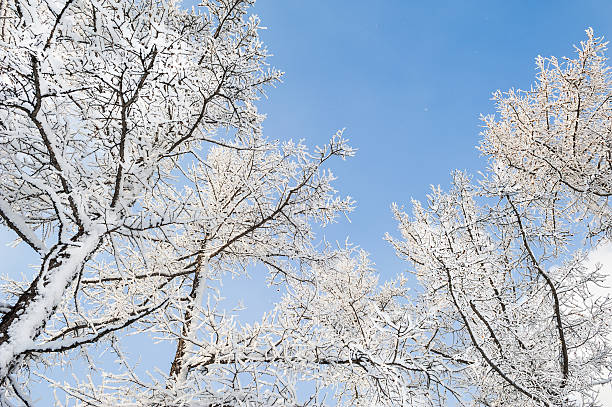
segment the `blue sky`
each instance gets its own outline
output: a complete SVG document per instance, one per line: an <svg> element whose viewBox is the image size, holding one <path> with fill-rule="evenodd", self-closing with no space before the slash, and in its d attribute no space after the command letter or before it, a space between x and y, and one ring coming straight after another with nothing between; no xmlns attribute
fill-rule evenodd
<svg viewBox="0 0 612 407"><path fill-rule="evenodd" d="M273 139L305 139L308 145L321 144L339 128L346 128L346 134L359 150L355 158L333 164L340 192L355 197L358 205L349 225L345 220L324 232L329 238L343 240L345 235L371 253L383 278L389 278L406 267L382 239L385 232L395 233L396 227L389 208L392 201L409 206L410 198L423 199L431 184L447 186L453 169L467 170L474 173L487 165L475 148L480 138L480 115L495 112L490 93L498 89L529 88L535 79L535 56L573 56L573 45L586 38L584 30L592 26L596 34L612 38L612 1L426 1L396 0L373 1L351 0L259 0L254 8L267 30L260 34L274 56L269 63L286 72L283 85L269 91L269 99L260 103L260 110L268 116L264 126L265 135Z"/></svg>

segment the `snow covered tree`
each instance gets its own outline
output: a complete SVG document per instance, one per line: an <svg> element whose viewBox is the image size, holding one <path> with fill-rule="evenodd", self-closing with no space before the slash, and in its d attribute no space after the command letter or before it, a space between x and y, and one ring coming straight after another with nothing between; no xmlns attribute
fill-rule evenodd
<svg viewBox="0 0 612 407"><path fill-rule="evenodd" d="M326 146L311 154L301 144L269 142L260 135L261 117L252 104L265 84L277 82L281 73L265 68L267 52L258 39L259 19L245 14L251 2L239 0L203 3L200 12L184 11L171 1L53 1L2 1L0 113L0 213L3 223L40 256L40 268L29 282L7 282L0 324L0 379L3 389L26 402L20 389L30 363L44 361L47 354L62 353L97 340L135 323L152 324L147 318L157 311L175 312L184 318L174 338L180 337L172 375L182 376L182 361L191 328L192 309L208 274L257 260L282 271L282 258L307 258L311 252L309 222L312 218L324 223L353 207L350 199L335 198L330 183L334 176L320 169L329 158L352 155L340 133Z"/></svg>
<svg viewBox="0 0 612 407"><path fill-rule="evenodd" d="M40 259L35 272L21 280L3 279L0 309L0 406L34 405L31 388L38 380L62 390L56 405L214 406L383 405L442 406L451 398L479 405L596 406L598 386L611 378L612 349L608 337L612 302L590 293L604 279L599 271L588 267L578 246L595 247L612 234L609 198L612 188L610 77L603 53L605 44L590 31L575 60L538 59L538 83L530 92L496 93L499 117L487 117L482 151L490 157L490 170L476 185L466 174L456 173L449 194L435 188L426 206L416 203L413 217L396 208L402 239L389 239L402 257L413 262L424 291L415 298L408 293L406 275L380 284L366 253L348 245L336 248L316 238L315 231L354 209L354 201L338 196L327 163L354 155L340 130L326 145L309 150L302 143L270 141L262 133L262 116L253 104L268 86L280 81L281 73L266 66L267 51L258 38L259 20L248 13L253 0L204 0L196 10L185 10L174 0L0 0L0 222ZM255 323L242 322L224 308L222 285L227 276L258 273L282 293L273 308ZM153 372L143 373L125 351L128 336L148 336L172 349ZM70 383L54 377L49 367L80 362Z"/></svg>
<svg viewBox="0 0 612 407"><path fill-rule="evenodd" d="M588 29L588 38L577 50L577 58L560 62L554 58L537 58L537 83L529 90L495 94L498 116L484 117L485 128L481 151L489 157L490 169L476 185L465 173L454 173L452 190L446 193L435 187L425 205L415 201L412 217L395 207L402 239L389 238L400 256L413 263L424 291L415 305L417 311L432 316L432 332L428 342L444 352L462 373L454 377L463 384L473 405L496 406L596 406L599 387L612 379L612 348L609 337L612 306L611 298L592 293L605 279L598 268L586 267L585 258L588 250L596 247L611 234L612 156L612 80L604 55L605 43Z"/></svg>
<svg viewBox="0 0 612 407"><path fill-rule="evenodd" d="M0 187L0 213L4 224L41 256L40 269L27 286L10 291L0 323L0 381L5 385L31 355L79 346L151 313L161 305L144 298L111 318L93 319L91 306L79 304L87 299L83 277L96 263L125 251L143 252L148 245L190 221L189 198L167 195L188 160L205 143L227 145L214 131L224 128L236 128L235 140L229 140L226 149L254 148L265 141L256 141L260 118L251 104L264 84L278 80L279 72L263 70L266 52L257 39L258 20L244 20L246 1L211 3L202 15L183 11L171 2L6 1L2 3L1 94L1 140L0 163L3 175ZM148 206L152 198L167 201L158 211ZM65 311L67 297L74 297L73 310ZM121 259L114 265L121 270Z"/></svg>
<svg viewBox="0 0 612 407"><path fill-rule="evenodd" d="M21 243L28 245L40 260L36 272L24 281L5 279L0 314L0 405L34 405L29 389L40 378L63 390L67 404L104 406L117 405L175 406L286 405L335 403L369 405L426 402L427 383L445 386L427 354L413 351L423 324L408 317L400 299L405 297L404 280L379 286L366 255L348 247L334 250L314 239L313 224L325 225L353 209L352 199L339 197L331 184L335 177L325 168L329 160L354 154L340 131L326 145L309 152L302 143L269 141L261 133L262 118L253 104L266 85L279 81L280 73L266 67L267 52L258 38L259 20L247 13L252 0L205 0L196 12L183 10L178 2L161 0L9 0L0 2L0 219ZM221 283L226 275L258 272L267 267L269 285L282 285L283 299L256 325L243 324L219 307ZM155 377L141 377L123 348L126 335L146 334L175 345L171 356ZM73 383L58 382L46 369L58 364L68 365L80 359L86 362ZM106 349L121 366L114 370L95 358L100 348Z"/></svg>

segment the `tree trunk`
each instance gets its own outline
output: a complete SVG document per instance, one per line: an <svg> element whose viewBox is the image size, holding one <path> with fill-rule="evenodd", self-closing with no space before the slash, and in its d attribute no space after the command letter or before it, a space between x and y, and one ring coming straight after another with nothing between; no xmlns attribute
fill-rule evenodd
<svg viewBox="0 0 612 407"><path fill-rule="evenodd" d="M1 384L16 366L21 355L31 347L37 337L64 297L66 290L79 275L85 263L97 249L101 243L102 233L97 231L83 234L72 242L56 244L45 257L41 266L39 273L29 286L20 296L9 312L4 315L0 322L0 382Z"/></svg>
<svg viewBox="0 0 612 407"><path fill-rule="evenodd" d="M189 295L190 301L185 312L185 321L181 332L181 336L178 341L177 348L170 372L170 377L178 380L186 378L186 368L185 364L186 348L188 344L188 338L193 335L193 323L194 309L198 306L197 302L201 300L202 284L202 274L201 270L202 266L202 255L199 255L197 259L197 264L191 291Z"/></svg>

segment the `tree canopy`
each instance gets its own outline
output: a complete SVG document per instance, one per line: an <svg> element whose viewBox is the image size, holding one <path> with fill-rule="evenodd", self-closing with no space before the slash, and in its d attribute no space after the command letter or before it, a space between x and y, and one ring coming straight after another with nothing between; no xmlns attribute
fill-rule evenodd
<svg viewBox="0 0 612 407"><path fill-rule="evenodd" d="M596 290L607 276L587 261L588 253L612 238L612 125L611 78L605 55L606 43L589 29L574 59L538 58L536 82L529 91L495 92L496 115L485 117L480 149L487 158L487 169L477 177L454 171L450 192L435 186L425 203L413 201L411 214L394 204L400 235L386 238L411 268L391 281L380 281L368 254L351 243L331 245L314 232L354 210L354 200L339 193L329 163L356 153L340 130L324 145L309 149L303 142L268 140L255 103L283 74L267 65L268 52L258 37L260 20L249 13L252 0L204 0L196 10L183 10L178 2L166 0L4 0L0 4L0 222L40 259L35 274L20 281L4 277L0 310L0 406L33 405L31 388L38 381L59 389L56 404L103 406L286 406L351 405L597 406L600 387L611 381L612 354L609 323L612 312L610 298ZM229 276L256 272L281 293L273 308L252 325L241 321L222 308L222 281ZM124 355L127 338L147 335L172 345L171 363L145 376L136 369L138 362ZM53 365L83 362L89 375L76 367L74 381L54 378ZM419 289L410 292L408 272L418 277ZM108 354L117 365L108 369Z"/></svg>

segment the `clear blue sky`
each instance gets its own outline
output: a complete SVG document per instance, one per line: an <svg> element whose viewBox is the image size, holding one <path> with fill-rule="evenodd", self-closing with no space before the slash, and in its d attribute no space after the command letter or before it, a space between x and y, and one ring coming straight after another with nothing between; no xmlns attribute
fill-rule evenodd
<svg viewBox="0 0 612 407"><path fill-rule="evenodd" d="M480 128L479 115L493 113L491 93L497 89L528 88L534 80L534 58L538 55L571 56L572 46L585 38L584 30L591 25L597 34L612 38L612 1L501 1L319 0L259 0L254 10L269 29L261 33L264 42L275 55L269 63L286 72L283 85L269 91L269 99L260 102L260 110L268 116L264 126L265 134L272 139L304 139L307 145L323 144L337 129L346 127L346 134L359 150L355 158L332 164L340 192L355 197L358 205L349 223L344 220L324 232L329 238L343 241L345 236L371 253L383 278L389 278L408 266L396 259L393 250L382 239L385 232L397 233L389 207L392 202L408 205L411 197L422 199L432 184L447 186L452 169L463 169L473 172L483 169L485 164L476 151ZM10 249L0 244L1 273L17 275L32 261L27 248ZM0 227L0 240L6 243L15 237ZM268 295L263 285L252 293L262 299ZM238 283L234 291L246 287L253 291L251 283Z"/></svg>
<svg viewBox="0 0 612 407"><path fill-rule="evenodd" d="M325 232L329 237L342 240L345 235L371 253L383 277L391 277L406 266L395 259L394 252L382 239L385 232L395 233L396 226L389 209L392 202L409 205L411 197L423 199L431 184L448 186L450 170L459 169L475 172L486 166L475 147L479 140L480 124L479 115L493 113L492 92L498 89L529 88L534 80L536 55L573 56L573 45L586 38L584 30L592 26L596 34L612 38L612 1L511 1L311 0L259 0L254 9L268 29L260 34L274 56L269 62L285 72L284 85L269 91L269 100L260 103L261 111L268 115L264 129L269 138L305 139L307 144L323 143L336 129L346 127L346 134L359 150L356 157L346 162L333 164L339 190L354 197L358 206L349 224L345 221Z"/></svg>

